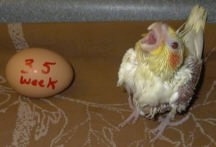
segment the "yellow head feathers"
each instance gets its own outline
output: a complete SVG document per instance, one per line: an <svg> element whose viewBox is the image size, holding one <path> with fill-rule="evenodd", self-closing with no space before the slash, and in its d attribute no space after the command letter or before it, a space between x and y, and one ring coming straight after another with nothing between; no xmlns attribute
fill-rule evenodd
<svg viewBox="0 0 216 147"><path fill-rule="evenodd" d="M143 38L137 42L136 47L135 46L138 56L138 61L142 64L146 64L152 72L161 77L166 79L170 78L182 63L183 59L183 46L181 41L176 34L176 33L172 28L167 25L163 23L155 23L149 26L149 33Z"/></svg>

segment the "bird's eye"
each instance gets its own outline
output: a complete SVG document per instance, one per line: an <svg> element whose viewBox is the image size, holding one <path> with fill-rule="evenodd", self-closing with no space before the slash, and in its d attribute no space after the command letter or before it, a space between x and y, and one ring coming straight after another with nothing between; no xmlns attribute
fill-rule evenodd
<svg viewBox="0 0 216 147"><path fill-rule="evenodd" d="M179 45L178 42L173 42L172 41L171 46L173 49L178 49Z"/></svg>

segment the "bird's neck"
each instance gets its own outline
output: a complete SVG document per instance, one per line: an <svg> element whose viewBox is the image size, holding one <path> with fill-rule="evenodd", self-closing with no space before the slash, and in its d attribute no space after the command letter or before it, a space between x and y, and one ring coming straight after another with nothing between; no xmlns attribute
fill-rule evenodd
<svg viewBox="0 0 216 147"><path fill-rule="evenodd" d="M159 77L164 80L171 80L173 77L176 70L176 68L173 68L170 63L169 61L170 59L170 54L167 50L163 50L163 51L160 56L149 55L143 52L141 48L140 49L136 49L137 53L137 58L138 64L143 65L144 63L144 66L148 66L149 70L155 75Z"/></svg>

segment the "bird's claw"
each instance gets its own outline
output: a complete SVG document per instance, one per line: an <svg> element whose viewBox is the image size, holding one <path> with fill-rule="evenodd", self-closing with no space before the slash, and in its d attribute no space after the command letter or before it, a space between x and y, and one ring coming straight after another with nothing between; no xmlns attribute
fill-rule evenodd
<svg viewBox="0 0 216 147"><path fill-rule="evenodd" d="M171 122L172 118L171 115L167 115L165 118L161 117L160 116L158 122L159 120L160 124L158 126L150 131L153 135L155 135L151 140L151 142L153 142L159 138L163 133L168 126L174 127L175 126L181 125L182 124L189 119L189 115L188 115L185 117L177 121L173 122Z"/></svg>
<svg viewBox="0 0 216 147"><path fill-rule="evenodd" d="M167 116L164 118L160 117L159 120L160 124L155 128L150 131L153 135L155 135L151 140L151 142L153 142L161 136L165 130L168 125L169 127L170 122L170 118L171 117Z"/></svg>
<svg viewBox="0 0 216 147"><path fill-rule="evenodd" d="M128 118L118 125L119 127L123 127L128 124L130 123L133 124L136 122L139 117L139 113L138 110L134 109L132 113L130 114Z"/></svg>

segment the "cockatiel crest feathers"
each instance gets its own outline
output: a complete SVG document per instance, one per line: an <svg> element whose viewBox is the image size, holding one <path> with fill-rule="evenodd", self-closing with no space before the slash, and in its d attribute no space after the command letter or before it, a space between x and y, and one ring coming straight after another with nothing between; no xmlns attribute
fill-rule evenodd
<svg viewBox="0 0 216 147"><path fill-rule="evenodd" d="M197 59L201 59L203 48L203 34L207 17L207 11L202 7L198 5L196 5L192 10L186 22L176 31L185 43L185 45L187 48L189 52L188 53L195 57L197 57Z"/></svg>

